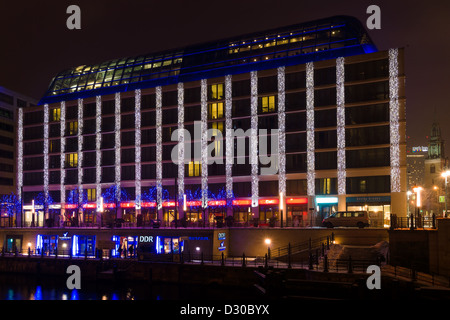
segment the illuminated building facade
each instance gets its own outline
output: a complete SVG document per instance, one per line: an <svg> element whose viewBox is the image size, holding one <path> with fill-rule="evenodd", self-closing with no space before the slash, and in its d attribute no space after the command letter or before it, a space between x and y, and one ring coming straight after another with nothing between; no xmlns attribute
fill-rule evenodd
<svg viewBox="0 0 450 320"><path fill-rule="evenodd" d="M184 48L68 69L56 75L38 106L21 108L19 113L20 147L23 151L17 191L23 199L24 209L19 225L79 226L111 226L118 221L130 226L151 226L159 219L164 226L173 226L178 219L188 226L201 226L231 222L235 225L270 224L296 226L313 226L335 210L354 210L364 208L375 214L406 216L406 178L405 113L403 49L378 51L360 23L352 17L334 17ZM240 129L249 134L242 139L230 134ZM263 174L275 162L276 173ZM245 153L239 153L241 141L245 141ZM264 154L271 162L261 161ZM211 158L223 160L211 164ZM42 203L36 204L36 198L43 198Z"/></svg>

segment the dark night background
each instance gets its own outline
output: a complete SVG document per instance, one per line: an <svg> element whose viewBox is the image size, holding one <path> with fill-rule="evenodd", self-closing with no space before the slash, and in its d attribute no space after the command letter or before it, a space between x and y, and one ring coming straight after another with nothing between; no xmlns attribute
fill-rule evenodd
<svg viewBox="0 0 450 320"><path fill-rule="evenodd" d="M376 4L381 8L381 30L367 30L380 51L395 47L405 47L407 115L407 134L410 138L409 145L425 145L435 115L441 126L444 139L450 142L450 129L447 125L450 120L449 104L450 46L450 1L368 1L364 0L342 1L241 0L213 1L196 0L186 1L179 0L167 1L122 0L80 1L0 1L0 85L37 99L41 98L53 77L60 71L76 66L94 64L112 59L148 53L273 28L335 15L351 15L357 17L365 26L368 16L366 10L369 5ZM81 7L81 30L67 30L66 25L66 9L71 3Z"/></svg>

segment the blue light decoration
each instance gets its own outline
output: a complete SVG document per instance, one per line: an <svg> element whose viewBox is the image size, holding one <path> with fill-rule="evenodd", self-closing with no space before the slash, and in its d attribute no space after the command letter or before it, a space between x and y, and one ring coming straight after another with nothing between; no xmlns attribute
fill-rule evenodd
<svg viewBox="0 0 450 320"><path fill-rule="evenodd" d="M39 193L35 199L35 204L38 206L42 206L42 210L45 212L47 208L54 203L53 199L49 193L46 198L45 193L41 192L42 193Z"/></svg>
<svg viewBox="0 0 450 320"><path fill-rule="evenodd" d="M12 193L8 195L4 195L1 199L0 207L1 211L1 212L5 213L10 217L17 213L21 211L21 202L19 198L13 193Z"/></svg>
<svg viewBox="0 0 450 320"><path fill-rule="evenodd" d="M36 248L37 250L41 250L43 247L43 239L42 235L38 234L36 238Z"/></svg>
<svg viewBox="0 0 450 320"><path fill-rule="evenodd" d="M156 236L156 253L159 254L161 253L162 246L161 245L161 240L160 236Z"/></svg>
<svg viewBox="0 0 450 320"><path fill-rule="evenodd" d="M79 252L78 241L78 235L73 235L72 238L72 256L77 256Z"/></svg>

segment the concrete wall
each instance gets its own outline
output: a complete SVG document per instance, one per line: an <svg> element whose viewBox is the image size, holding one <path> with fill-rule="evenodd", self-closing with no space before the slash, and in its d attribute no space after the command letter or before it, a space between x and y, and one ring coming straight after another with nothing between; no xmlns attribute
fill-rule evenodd
<svg viewBox="0 0 450 320"><path fill-rule="evenodd" d="M333 233L337 243L351 245L373 245L381 241L388 241L388 233L387 229L298 229L288 228L284 229L274 228L241 228L237 229L230 229L230 248L229 255L235 256L239 256L244 253L248 256L263 256L267 253L268 249L265 239L271 239L270 246L271 250L291 244L300 243L307 241L311 238L312 240L324 237L329 236Z"/></svg>
<svg viewBox="0 0 450 320"><path fill-rule="evenodd" d="M270 249L274 249L292 244L307 242L310 238L313 240L333 234L337 243L352 245L373 245L381 241L388 241L388 229L362 229L348 228L326 229L320 228L314 229L284 228L257 228L191 229L180 228L176 229L85 229L73 228L69 229L45 228L27 228L23 229L6 229L0 230L0 248L4 245L7 236L17 235L22 237L22 252L27 252L29 242L33 251L36 245L36 235L41 234L62 236L67 231L69 236L75 235L96 235L96 248L108 248L112 243L111 239L113 235L124 236L138 236L143 235L181 237L192 239L185 242L185 250L195 252L198 246L207 255L212 255L220 256L223 251L226 256L240 256L244 253L248 256L264 256L268 247L264 239L271 239ZM219 240L219 234L225 233L225 239ZM208 240L191 240L194 238L203 238Z"/></svg>

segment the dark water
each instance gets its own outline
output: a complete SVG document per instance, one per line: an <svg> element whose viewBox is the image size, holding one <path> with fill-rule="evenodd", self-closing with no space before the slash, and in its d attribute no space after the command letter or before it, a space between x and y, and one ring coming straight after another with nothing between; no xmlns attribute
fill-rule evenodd
<svg viewBox="0 0 450 320"><path fill-rule="evenodd" d="M244 299L254 295L254 291L248 289L213 286L169 284L165 283L151 284L144 282L114 283L105 281L97 282L81 282L81 289L68 289L66 285L66 278L62 277L40 277L24 275L10 274L0 274L0 300L149 300L153 301L162 300L199 300Z"/></svg>

